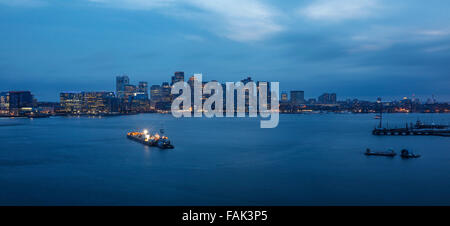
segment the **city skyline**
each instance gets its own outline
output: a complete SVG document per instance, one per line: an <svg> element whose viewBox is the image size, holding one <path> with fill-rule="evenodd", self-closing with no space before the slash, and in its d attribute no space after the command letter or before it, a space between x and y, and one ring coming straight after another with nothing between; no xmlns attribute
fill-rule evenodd
<svg viewBox="0 0 450 226"><path fill-rule="evenodd" d="M212 94L203 93L203 89L207 86L208 80L203 80L201 73L185 77L184 71L175 71L169 80L157 85L150 85L145 81L140 81L136 83L126 75L115 76L115 91L91 91L84 90L59 92L59 102L49 102L41 101L30 91L14 91L0 92L0 116L7 117L48 117L52 115L66 116L71 115L103 115L107 116L143 113L172 113L173 105L179 95L172 92L179 82L184 82L185 86L189 86L189 90L193 90L196 82L200 82L200 94L191 93L190 99L194 99L198 94L201 102L200 109L203 109L203 105ZM379 97L374 101L361 100L357 98L340 100L336 93L324 93L316 98L305 98L305 91L300 90L280 91L277 83L278 100L275 108L278 113L296 113L319 112L376 113L382 111L389 113L409 113L413 112L430 113L449 113L449 102L440 102L433 97L424 101L414 96L410 98L405 97L399 100L387 101ZM243 112L236 107L239 102L236 93L240 84L253 84L258 91L261 83L266 81L254 80L250 77L245 77L237 83L232 83L214 80L209 80L218 83L223 93L223 109L229 109L225 99L228 99L229 91L231 92L235 113ZM250 104L254 107L247 94L244 98L244 111L250 113ZM198 112L199 105L191 103L189 108L192 113ZM267 102L272 108L272 101L269 94L264 94L268 96ZM260 98L260 92L253 98Z"/></svg>
<svg viewBox="0 0 450 226"><path fill-rule="evenodd" d="M91 90L82 88L75 90L65 90L57 93L57 99L49 101L40 99L40 102L59 102L61 93L83 93L96 92L113 93L118 97L124 96L121 92L125 91L127 85L132 89L128 92L133 93L144 94L148 100L152 99L152 88L158 87L161 88L165 86L169 89L166 93L170 93L170 88L175 82L182 81L189 83L189 79L198 74L202 75L202 73L194 73L186 76L184 71L175 71L170 77L170 79L163 80L159 83L151 84L146 81L136 80L132 80L128 74L123 74L115 76L114 84L115 88L96 90ZM298 104L306 104L310 100L318 101L318 103L323 102L321 98L329 99L328 94L333 96L331 102L335 103L338 101L345 101L357 99L356 100L373 102L377 101L381 98L384 102L395 101L399 101L405 99L409 99L418 100L424 102L431 100L434 102L447 103L450 101L444 100L439 100L435 94L431 94L430 96L423 96L424 98L415 95L414 93L410 95L401 95L397 98L384 98L380 95L373 99L365 99L362 97L355 96L351 97L343 97L337 98L336 92L316 91L313 93L321 93L317 96L305 95L305 91L299 88L295 88L292 90L281 90L280 88L279 98L282 103L283 99L283 94L290 102L293 95L295 99L299 92L302 99L294 102ZM30 92L29 90L23 89L5 89L0 91L0 93L15 92L19 91L22 92ZM250 76L234 82L245 82L246 80L253 81ZM213 79L206 79L205 81L217 81L222 84L230 81L220 81ZM34 97L36 92L32 90L31 91ZM255 80L257 82L263 80Z"/></svg>
<svg viewBox="0 0 450 226"><path fill-rule="evenodd" d="M0 30L3 34L0 46L0 73L1 77L0 90L31 90L44 101L57 101L59 92L71 90L111 90L115 83L109 77L125 73L139 81L148 81L149 86L162 83L173 71L182 70L189 74L201 72L211 80L228 81L238 81L243 77L250 76L261 80L280 82L280 90L304 90L307 98L320 96L323 92L336 93L343 98L357 98L373 100L381 95L386 101L414 95L421 99L428 99L434 94L439 101L450 101L449 85L450 37L447 8L450 3L432 0L422 5L421 1L349 0L282 1L284 2L256 0L242 2L230 1L219 1L214 4L208 1L196 0L171 1L163 4L159 1L106 0L102 1L78 0L68 1L40 0L14 1L0 1ZM244 8L255 9L248 12Z"/></svg>

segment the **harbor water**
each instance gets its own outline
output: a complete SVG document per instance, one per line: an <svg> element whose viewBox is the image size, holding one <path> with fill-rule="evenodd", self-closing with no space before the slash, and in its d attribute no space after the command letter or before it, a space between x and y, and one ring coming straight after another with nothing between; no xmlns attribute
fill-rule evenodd
<svg viewBox="0 0 450 226"><path fill-rule="evenodd" d="M145 114L111 117L55 117L38 119L0 118L0 205L450 205L450 138L433 136L374 136L370 133L377 123L373 114L331 114L312 114L280 115L280 125L274 129L260 129L260 118L175 118L168 114ZM156 131L163 129L175 147L171 151L143 145L126 138L127 132L144 130ZM450 114L386 114L383 119L392 127L401 127L418 119L427 123L450 123ZM417 159L409 159L369 156L364 155L366 148L383 151L392 148L398 152L405 148L423 156Z"/></svg>

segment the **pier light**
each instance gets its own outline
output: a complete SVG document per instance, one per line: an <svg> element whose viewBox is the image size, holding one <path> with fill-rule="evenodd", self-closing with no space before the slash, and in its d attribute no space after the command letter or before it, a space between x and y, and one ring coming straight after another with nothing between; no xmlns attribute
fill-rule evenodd
<svg viewBox="0 0 450 226"><path fill-rule="evenodd" d="M147 131L146 129L142 132L147 135L148 133L148 129Z"/></svg>

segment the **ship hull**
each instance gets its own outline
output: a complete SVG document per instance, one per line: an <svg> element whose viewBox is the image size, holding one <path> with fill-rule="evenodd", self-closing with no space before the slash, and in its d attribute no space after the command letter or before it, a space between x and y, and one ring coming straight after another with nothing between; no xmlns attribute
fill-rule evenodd
<svg viewBox="0 0 450 226"><path fill-rule="evenodd" d="M157 147L161 149L173 149L174 147L175 146L168 144L170 145L163 145L156 141L145 141L145 139L136 136L128 135L127 134L127 138L131 140L135 141L148 146Z"/></svg>

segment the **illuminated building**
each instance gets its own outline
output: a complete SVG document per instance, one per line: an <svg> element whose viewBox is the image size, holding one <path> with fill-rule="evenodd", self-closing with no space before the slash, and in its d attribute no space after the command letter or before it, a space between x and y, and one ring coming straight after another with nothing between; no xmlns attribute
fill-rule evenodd
<svg viewBox="0 0 450 226"><path fill-rule="evenodd" d="M171 86L172 86L176 83L182 81L184 81L184 72L180 71L176 72L175 72L171 79Z"/></svg>
<svg viewBox="0 0 450 226"><path fill-rule="evenodd" d="M150 99L151 105L154 109L157 103L162 101L162 87L159 85L152 85L150 89Z"/></svg>
<svg viewBox="0 0 450 226"><path fill-rule="evenodd" d="M9 94L9 111L11 115L19 115L19 114L22 109L23 108L27 108L28 111L28 109L33 107L33 96L30 91L10 91Z"/></svg>
<svg viewBox="0 0 450 226"><path fill-rule="evenodd" d="M9 114L9 93L7 92L3 92L1 93L0 94L0 114L3 115Z"/></svg>
<svg viewBox="0 0 450 226"><path fill-rule="evenodd" d="M62 92L64 93L60 93L60 100L61 110L64 112L76 114L81 113L82 109L82 93L80 92Z"/></svg>
<svg viewBox="0 0 450 226"><path fill-rule="evenodd" d="M93 114L104 113L108 112L108 110L106 106L107 98L115 97L113 92L82 92L82 112L84 113Z"/></svg>
<svg viewBox="0 0 450 226"><path fill-rule="evenodd" d="M291 100L291 104L294 106L298 106L305 103L304 95L304 91L292 91L290 92Z"/></svg>
<svg viewBox="0 0 450 226"><path fill-rule="evenodd" d="M116 79L116 93L117 97L122 98L124 95L125 90L125 86L130 84L130 81L128 76L124 75L122 76L117 76Z"/></svg>
<svg viewBox="0 0 450 226"><path fill-rule="evenodd" d="M171 87L168 82L163 82L161 88L161 97L163 102L171 102L172 100L171 91Z"/></svg>
<svg viewBox="0 0 450 226"><path fill-rule="evenodd" d="M287 92L282 92L281 95L281 102L285 102L283 103L288 102L289 98L288 100L288 96Z"/></svg>
<svg viewBox="0 0 450 226"><path fill-rule="evenodd" d="M149 94L148 83L146 82L140 81L142 82L139 82L138 88L138 92L141 94L145 95L148 100Z"/></svg>

